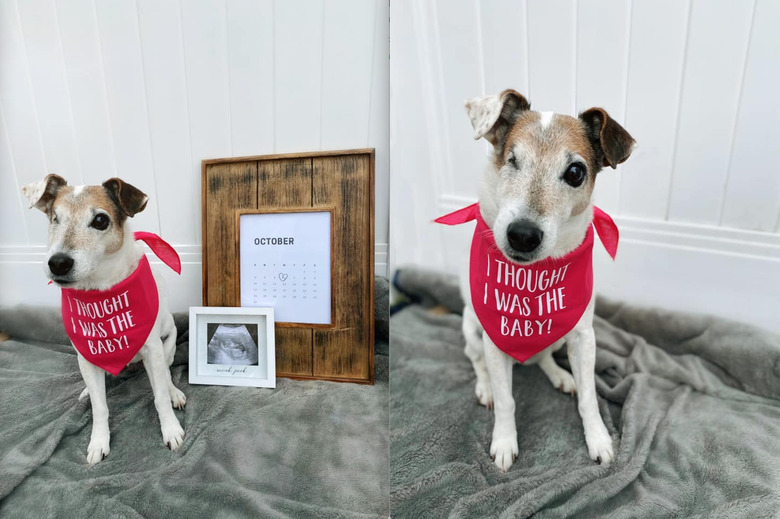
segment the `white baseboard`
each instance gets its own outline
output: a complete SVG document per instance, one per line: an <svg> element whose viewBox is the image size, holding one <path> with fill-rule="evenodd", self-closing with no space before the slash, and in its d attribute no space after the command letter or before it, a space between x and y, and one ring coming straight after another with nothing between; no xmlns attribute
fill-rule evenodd
<svg viewBox="0 0 780 519"><path fill-rule="evenodd" d="M597 245L594 260L597 291L606 296L628 302L691 312L712 314L754 324L780 333L780 235L753 231L615 216L621 235L617 258L614 263L601 247ZM477 201L471 197L443 196L439 199L440 215Z"/></svg>
<svg viewBox="0 0 780 519"><path fill-rule="evenodd" d="M42 266L46 251L45 245L26 245L24 246L0 246L0 306L27 304L50 306L58 306L60 301L60 291L56 287L47 285ZM147 254L151 265L159 265L158 270L163 273L167 286L170 306L173 311L187 311L190 306L197 306L201 304L202 292L202 258L200 245L175 245L182 261L182 272L180 277L163 265L153 254ZM376 243L375 248L375 271L377 275L386 275L388 243Z"/></svg>
<svg viewBox="0 0 780 519"><path fill-rule="evenodd" d="M380 276L387 276L388 254L388 243L375 243L375 275Z"/></svg>
<svg viewBox="0 0 780 519"><path fill-rule="evenodd" d="M613 263L601 247L595 257L596 286L602 294L621 300L685 311L711 314L754 324L780 333L780 235L722 228L652 221L617 217L616 221L620 229L621 237L617 258Z"/></svg>

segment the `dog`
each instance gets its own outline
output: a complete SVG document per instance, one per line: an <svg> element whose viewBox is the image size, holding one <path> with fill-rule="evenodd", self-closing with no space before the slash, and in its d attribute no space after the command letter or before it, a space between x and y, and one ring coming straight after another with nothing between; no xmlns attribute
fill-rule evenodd
<svg viewBox="0 0 780 519"><path fill-rule="evenodd" d="M493 260L494 275L502 283L531 285L531 266L571 257L589 239L592 247L594 209L591 199L597 173L605 166L615 167L629 158L635 143L634 139L601 108L592 108L575 117L531 110L525 97L511 89L496 95L469 99L465 106L477 139L484 138L492 145L480 192L476 218L484 224L483 234L493 233L487 252L497 255ZM543 340L552 320L516 320L510 333L509 321L503 316L493 335L539 336L540 345L529 358L519 358L527 364L537 364L555 387L566 393L578 395L578 409L582 419L588 452L591 460L608 465L616 457L612 441L599 412L595 389L595 338L593 328L594 298L592 294L592 271L583 268L581 276L591 283L589 292L582 290L580 312L574 313L570 325L560 329L563 335L553 341ZM494 409L495 417L490 453L497 467L504 471L509 470L519 454L512 387L512 366L515 359L495 344L474 309L484 295L485 305L494 295L501 302L501 292L474 283L475 275L473 266L461 275L461 290L465 303L462 328L466 343L465 352L473 366L476 376L475 393L480 404ZM572 296L561 289L552 299L539 296L539 312L549 311L550 303L569 310ZM560 283L567 274L566 266L537 276L534 288ZM538 302L529 297L515 299L513 308L518 315L529 315ZM556 364L552 357L566 343L572 374ZM575 282L573 265L568 273L570 284ZM608 231L596 227L603 240ZM617 231L614 227L614 255L617 244ZM591 252L588 248L586 260L590 269Z"/></svg>
<svg viewBox="0 0 780 519"><path fill-rule="evenodd" d="M132 310L125 307L134 292L126 292L96 303L86 303L81 294L101 294L113 287L127 286L148 263L141 247L136 242L127 220L145 209L148 198L143 192L118 178L109 179L101 185L68 187L66 179L50 173L41 181L26 185L22 189L33 207L45 213L49 220L48 247L44 269L47 277L63 290L63 317L68 310L74 316L63 323L77 351L78 365L86 387L79 398L89 395L93 416L91 437L87 450L87 461L91 466L99 462L110 453L110 436L105 384L106 369L118 373L127 362L142 361L149 377L160 422L163 442L173 451L183 444L184 432L171 407L183 409L187 398L172 382L169 367L172 363L176 345L177 331L162 286L162 279L149 271L147 278L155 282L148 284L147 298L158 301L156 316L152 305L143 304L149 313L145 322L139 322L143 308ZM84 356L106 359L109 352L127 357L116 366L102 369ZM81 350L71 334L77 331L87 335ZM131 349L125 344L135 333L138 351ZM111 335L114 339L107 339L112 328L128 334Z"/></svg>

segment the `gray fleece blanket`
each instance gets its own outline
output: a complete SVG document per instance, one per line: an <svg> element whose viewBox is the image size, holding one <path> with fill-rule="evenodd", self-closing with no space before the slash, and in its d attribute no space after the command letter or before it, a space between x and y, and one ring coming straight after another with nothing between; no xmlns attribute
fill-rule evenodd
<svg viewBox="0 0 780 519"><path fill-rule="evenodd" d="M176 412L186 434L183 446L173 453L164 446L148 378L142 368L127 367L118 377L107 376L107 397L110 415L111 455L92 468L85 462L92 421L89 399L77 400L84 385L78 371L75 351L68 343L57 311L26 308L0 310L0 329L14 337L0 344L0 518L91 518L106 517L137 518L284 517L349 518L388 517L388 386L387 355L376 356L376 384L372 386L316 381L278 380L276 389L188 385L188 316L177 314L178 346L172 369L173 382L188 396L185 410ZM387 351L387 336L378 336L377 351ZM377 300L377 308L387 316L387 298ZM378 280L377 293L387 293L387 280ZM376 328L387 329L386 317Z"/></svg>
<svg viewBox="0 0 780 519"><path fill-rule="evenodd" d="M475 375L463 351L459 314L429 311L438 304L457 312L463 308L454 278L412 268L399 270L394 285L413 302L391 317L391 510L393 518L444 517L625 518L747 518L780 517L780 337L756 328L714 318L636 307L599 299L595 324L597 343L597 386L601 411L617 449L617 460L609 467L599 466L588 458L576 399L555 390L537 367L514 366L514 387L520 456L507 474L497 470L489 456L493 414L478 404L474 392ZM568 369L564 354L556 360Z"/></svg>

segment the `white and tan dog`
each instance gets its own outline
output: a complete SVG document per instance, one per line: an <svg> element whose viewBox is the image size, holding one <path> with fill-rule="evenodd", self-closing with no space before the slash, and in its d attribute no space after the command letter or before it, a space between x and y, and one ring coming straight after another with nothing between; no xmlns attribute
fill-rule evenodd
<svg viewBox="0 0 780 519"><path fill-rule="evenodd" d="M558 114L531 111L529 102L515 90L507 90L498 95L470 99L465 105L475 132L475 139L484 138L493 145L483 180L479 200L482 217L493 233L497 247L508 260L521 266L549 258L559 258L577 248L583 241L593 216L591 198L597 173L605 166L615 167L629 157L634 144L633 138L601 108L588 109L577 118ZM583 422L585 438L590 458L600 463L609 464L615 457L612 441L600 415L596 398L594 374L596 345L592 323L594 302L592 297L583 315L568 334L528 360L526 364L538 364L554 386L567 393L578 393L578 408ZM494 407L495 419L490 452L499 468L505 471L511 467L519 452L515 419L515 404L512 392L512 367L514 359L499 349L483 330L472 305L467 270L462 278L461 289L466 304L463 321L463 331L466 341L466 354L472 362L476 373L476 395L482 406ZM557 365L551 355L567 343L572 375Z"/></svg>
<svg viewBox="0 0 780 519"><path fill-rule="evenodd" d="M100 186L69 186L63 177L51 174L40 181L23 186L23 191L30 201L31 206L43 211L49 219L48 252L44 267L47 277L59 287L81 290L107 290L129 277L137 268L144 252L135 240L127 220L145 208L148 197L139 190L117 178L109 179ZM173 451L183 443L184 432L171 407L182 408L186 402L186 396L172 384L169 368L173 360L176 343L176 328L159 277L155 272L159 301L157 317L147 340L130 362L142 360L149 377L161 426L163 441ZM105 371L89 362L77 351L79 367L86 387L80 398L89 395L93 414L91 438L87 451L87 460L91 464L99 463L110 451L110 436L105 384Z"/></svg>

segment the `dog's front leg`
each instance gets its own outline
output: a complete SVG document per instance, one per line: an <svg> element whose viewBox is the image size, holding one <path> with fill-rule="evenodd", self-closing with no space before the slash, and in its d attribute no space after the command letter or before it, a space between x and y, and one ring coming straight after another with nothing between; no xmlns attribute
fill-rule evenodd
<svg viewBox="0 0 780 519"><path fill-rule="evenodd" d="M176 450L183 442L184 432L173 411L168 384L170 380L170 374L163 351L162 341L158 338L150 338L140 351L150 382L154 396L154 402L160 420L163 442L172 450Z"/></svg>
<svg viewBox="0 0 780 519"><path fill-rule="evenodd" d="M108 422L109 414L107 405L105 383L105 371L87 361L81 354L77 353L79 368L90 398L93 419L91 436L87 451L87 460L90 465L95 465L110 453L110 434Z"/></svg>
<svg viewBox="0 0 780 519"><path fill-rule="evenodd" d="M611 438L604 424L599 411L595 387L595 359L596 347L594 331L591 325L583 328L576 327L567 337L568 355L578 394L578 408L583 424L585 437L590 459L608 465L615 457Z"/></svg>
<svg viewBox="0 0 780 519"><path fill-rule="evenodd" d="M494 414L495 420L490 451L496 465L503 471L508 471L516 459L519 453L515 417L515 404L512 392L512 375L513 359L498 348L489 337L487 333L483 333L483 340L486 366L490 379L494 402Z"/></svg>
<svg viewBox="0 0 780 519"><path fill-rule="evenodd" d="M175 355L177 331L172 315L168 313L164 320L163 330L161 339L163 346L164 357L166 366L168 366L166 381L173 407L177 409L182 409L186 403L186 397L183 392L176 387L173 383L170 374L170 366L172 365Z"/></svg>
<svg viewBox="0 0 780 519"><path fill-rule="evenodd" d="M465 353L472 363L476 376L475 393L480 404L485 406L490 410L493 406L493 398L490 383L490 378L486 366L484 356L485 346L484 348L482 336L484 332L472 307L468 303L464 308L462 324L462 329L465 340Z"/></svg>

